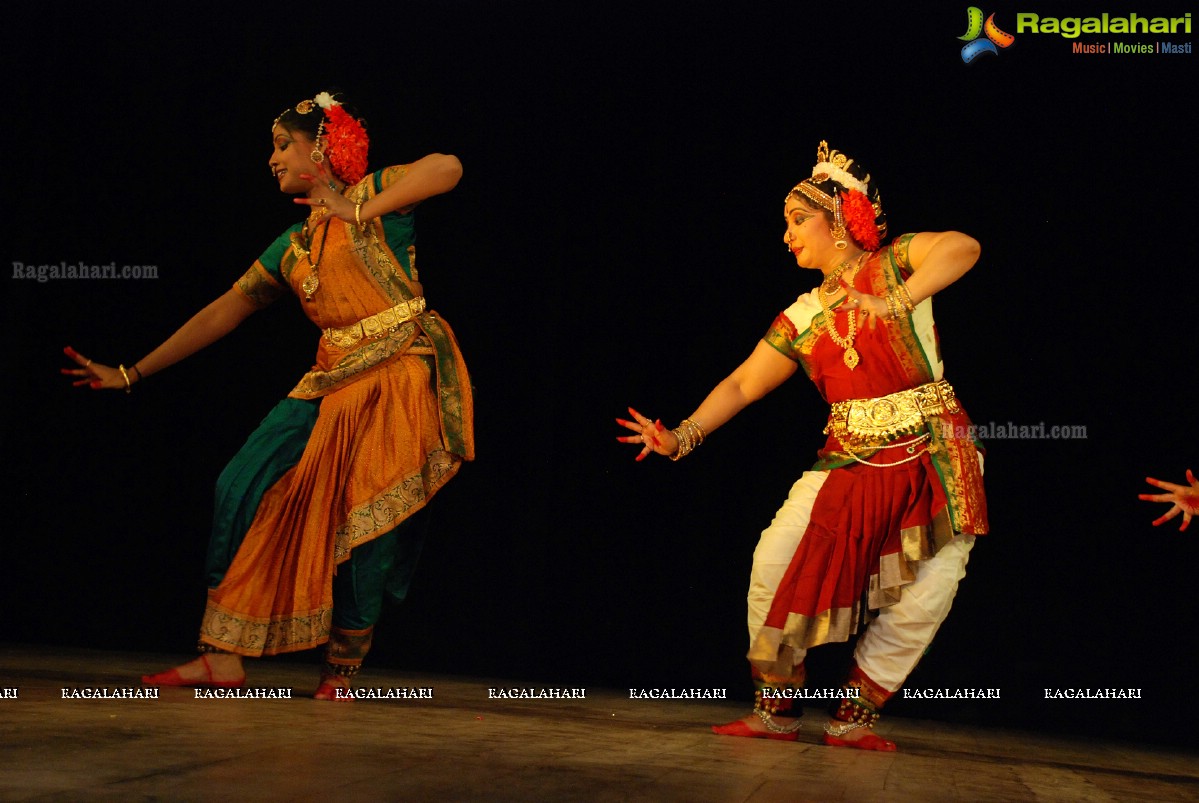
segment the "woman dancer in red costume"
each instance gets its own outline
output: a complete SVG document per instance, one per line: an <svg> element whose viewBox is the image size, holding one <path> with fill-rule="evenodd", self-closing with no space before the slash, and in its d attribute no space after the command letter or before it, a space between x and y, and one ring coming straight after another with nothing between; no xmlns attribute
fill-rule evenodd
<svg viewBox="0 0 1199 803"><path fill-rule="evenodd" d="M887 224L876 186L861 165L821 143L811 177L800 182L785 198L785 242L800 267L821 271L824 281L780 314L750 357L714 389L695 412L672 431L629 408L634 420L617 422L636 433L619 439L642 447L638 460L652 452L678 460L693 450L711 432L803 368L832 407L825 431L829 435L816 464L797 481L755 550L748 597L751 669L758 690L753 713L712 730L723 735L796 740L800 721L793 702L804 682L804 656L813 645L846 640L863 628L843 695L824 727L826 744L890 752L896 745L871 731L885 702L903 684L948 613L976 534L988 531L980 455L968 418L943 375L930 299L973 267L980 253L977 241L957 232L908 234L880 248Z"/></svg>

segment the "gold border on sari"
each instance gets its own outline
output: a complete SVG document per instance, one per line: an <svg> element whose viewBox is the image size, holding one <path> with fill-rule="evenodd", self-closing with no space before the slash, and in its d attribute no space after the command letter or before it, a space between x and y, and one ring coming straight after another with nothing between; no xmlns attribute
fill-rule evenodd
<svg viewBox="0 0 1199 803"><path fill-rule="evenodd" d="M856 602L853 606L830 609L813 616L793 612L789 614L782 628L765 626L760 629L747 655L748 659L762 671L767 672L776 666L780 649L788 646L799 649L806 649L825 643L847 641L851 635L856 633L864 622L864 609L861 602Z"/></svg>
<svg viewBox="0 0 1199 803"><path fill-rule="evenodd" d="M263 308L269 305L287 292L283 285L276 281L261 263L256 260L242 277L237 280L235 287L256 307Z"/></svg>
<svg viewBox="0 0 1199 803"><path fill-rule="evenodd" d="M429 455L420 472L407 477L369 502L351 510L346 522L336 530L334 546L334 559L338 564L348 559L353 548L384 534L425 505L430 497L453 477L461 466L462 458L439 449Z"/></svg>
<svg viewBox="0 0 1199 803"><path fill-rule="evenodd" d="M247 656L270 655L307 649L327 642L332 625L332 604L315 609L264 618L252 617L229 610L212 601L213 591L209 590L209 598L200 628L200 638L203 642L234 653Z"/></svg>

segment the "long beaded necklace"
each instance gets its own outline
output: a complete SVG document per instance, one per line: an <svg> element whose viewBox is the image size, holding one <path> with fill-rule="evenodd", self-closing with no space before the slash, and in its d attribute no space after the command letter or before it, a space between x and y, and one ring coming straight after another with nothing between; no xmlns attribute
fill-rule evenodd
<svg viewBox="0 0 1199 803"><path fill-rule="evenodd" d="M860 361L860 357L853 344L857 331L856 316L853 311L848 311L847 335L843 338L836 329L835 318L826 295L831 295L836 291L829 292L830 279L833 287L837 287L842 274L850 264L846 261L841 263L824 281L818 294L824 317L824 327L835 344L844 349L843 361L850 370L854 370ZM847 283L852 280L867 253L863 252L857 259Z"/></svg>
<svg viewBox="0 0 1199 803"><path fill-rule="evenodd" d="M311 267L311 271L301 284L301 288L305 293L305 301L311 301L320 286L319 273L319 265L322 259L332 218L330 217L325 224L320 248L315 261L312 260L311 253L312 242L308 235L308 225L306 221L299 239L303 240L303 247L297 240L293 240L293 246L298 253L309 261Z"/></svg>

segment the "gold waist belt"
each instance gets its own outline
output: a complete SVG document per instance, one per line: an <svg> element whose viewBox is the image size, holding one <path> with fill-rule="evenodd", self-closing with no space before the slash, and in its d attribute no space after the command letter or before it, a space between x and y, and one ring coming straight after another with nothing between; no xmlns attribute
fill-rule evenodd
<svg viewBox="0 0 1199 803"><path fill-rule="evenodd" d="M856 399L832 403L826 434L832 433L843 445L860 447L882 446L898 437L924 431L926 417L948 412L956 414L960 410L952 387L947 381L942 380L874 399Z"/></svg>
<svg viewBox="0 0 1199 803"><path fill-rule="evenodd" d="M401 302L388 310L372 315L346 327L327 328L325 334L331 344L340 348L350 348L363 339L376 337L389 332L394 332L398 326L416 317L426 310L426 301L422 295L407 301Z"/></svg>

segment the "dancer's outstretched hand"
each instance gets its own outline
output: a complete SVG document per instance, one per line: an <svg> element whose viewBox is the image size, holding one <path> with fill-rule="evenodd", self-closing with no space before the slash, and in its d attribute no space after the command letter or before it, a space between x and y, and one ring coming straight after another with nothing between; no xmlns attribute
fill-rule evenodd
<svg viewBox="0 0 1199 803"><path fill-rule="evenodd" d="M1146 482L1169 492L1162 494L1139 494L1138 499L1149 501L1171 503L1172 507L1163 515L1152 522L1154 526L1158 526L1176 517L1180 514L1184 517L1178 531L1185 531L1189 525L1193 516L1199 515L1199 482L1188 468L1186 475L1189 486L1165 482L1147 476Z"/></svg>
<svg viewBox="0 0 1199 803"><path fill-rule="evenodd" d="M81 367L72 369L60 369L61 374L77 378L71 383L77 387L87 386L95 390L103 389L126 390L128 386L123 375L118 368L104 365L87 358L68 346L64 350L64 354ZM135 377L131 376L129 380L134 381Z"/></svg>
<svg viewBox="0 0 1199 803"><path fill-rule="evenodd" d="M678 438L670 431L665 429L660 420L650 420L629 406L628 411L634 420L616 419L618 424L639 434L617 437L618 441L642 446L636 460L640 461L653 452L666 456L676 453L679 447Z"/></svg>

